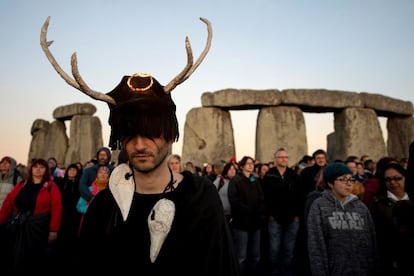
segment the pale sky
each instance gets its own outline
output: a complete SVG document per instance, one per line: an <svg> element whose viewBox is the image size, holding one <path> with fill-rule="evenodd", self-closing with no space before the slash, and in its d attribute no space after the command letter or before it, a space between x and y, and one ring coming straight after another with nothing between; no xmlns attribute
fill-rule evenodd
<svg viewBox="0 0 414 276"><path fill-rule="evenodd" d="M53 112L57 107L74 103L91 103L95 105L103 127L104 146L108 146L109 128L107 122L109 111L106 103L94 100L66 84L54 70L42 51L39 40L41 28L47 16L51 16L47 39L55 41L50 48L61 67L71 76L70 59L72 52L77 52L79 70L85 81L93 90L107 93L117 85L123 76L139 72L150 73L164 86L183 69L186 63L185 36L189 36L195 59L202 52L207 37L206 26L198 19L203 16L212 22L213 36L211 49L204 61L188 80L174 89L172 95L176 105L181 134L180 141L173 146L174 153L181 154L183 131L187 111L200 106L202 93L230 88L243 89L324 89L376 93L414 103L414 0L399 0L293 1L264 0L252 1L170 1L74 0L70 1L44 0L0 0L0 80L2 123L0 146L0 157L8 155L25 164L27 160L31 139L30 129L37 118L53 122ZM247 155L254 156L256 118L258 111L231 111L238 160ZM326 135L333 131L333 115L305 113L309 155L318 148L326 149ZM379 118L386 140L385 118Z"/></svg>

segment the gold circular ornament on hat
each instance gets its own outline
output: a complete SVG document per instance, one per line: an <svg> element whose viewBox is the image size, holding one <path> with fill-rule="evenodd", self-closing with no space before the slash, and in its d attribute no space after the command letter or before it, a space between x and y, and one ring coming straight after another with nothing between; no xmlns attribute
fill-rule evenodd
<svg viewBox="0 0 414 276"><path fill-rule="evenodd" d="M153 84L153 79L151 75L151 74L146 73L142 72L137 72L139 73L135 73L128 78L127 83L127 84L131 91L138 92L143 92L151 88ZM150 81L148 85L144 87L140 88L141 87L134 87L131 83L131 82L133 78L150 78Z"/></svg>

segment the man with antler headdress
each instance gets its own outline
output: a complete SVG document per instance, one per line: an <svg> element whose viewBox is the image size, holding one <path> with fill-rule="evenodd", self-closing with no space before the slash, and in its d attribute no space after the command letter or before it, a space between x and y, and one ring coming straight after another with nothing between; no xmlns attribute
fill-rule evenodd
<svg viewBox="0 0 414 276"><path fill-rule="evenodd" d="M174 173L168 168L167 157L172 143L178 140L179 135L175 104L172 100L170 92L189 77L201 63L210 48L212 33L211 24L207 19L199 18L207 25L208 37L205 49L194 64L189 38L186 38L187 64L183 71L164 87L151 75L146 73L136 73L129 76L124 76L116 88L106 94L94 91L84 82L78 71L76 53L72 55L72 77L65 73L55 60L49 49L51 42L47 42L46 36L50 18L48 17L43 26L41 33L41 46L52 65L62 78L70 85L95 99L107 102L110 109L109 123L111 127L110 145L112 149L123 149L128 154L129 162L118 166L112 172L108 189L101 192L92 200L84 219L80 233L83 254L82 269L91 269L94 273L115 271L121 273L137 270L138 274L143 275L238 275L238 266L234 253L231 236L221 203L214 185L204 178L199 178L190 173Z"/></svg>

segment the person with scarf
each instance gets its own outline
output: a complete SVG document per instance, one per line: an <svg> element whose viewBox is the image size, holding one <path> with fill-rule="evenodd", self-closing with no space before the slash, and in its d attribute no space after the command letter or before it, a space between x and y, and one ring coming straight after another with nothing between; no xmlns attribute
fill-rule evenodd
<svg viewBox="0 0 414 276"><path fill-rule="evenodd" d="M94 180L89 188L91 192L92 198L91 200L86 200L84 197L80 196L76 206L77 210L81 215L81 217L79 225L79 229L81 228L84 215L86 212L91 201L97 194L99 192L107 188L109 183L110 174L111 174L110 170L107 166L103 165L102 165L98 167L96 179Z"/></svg>

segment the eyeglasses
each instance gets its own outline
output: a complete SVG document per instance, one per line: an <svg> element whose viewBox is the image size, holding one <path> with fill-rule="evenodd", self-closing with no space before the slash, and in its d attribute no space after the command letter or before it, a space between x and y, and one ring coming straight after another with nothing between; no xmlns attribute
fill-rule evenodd
<svg viewBox="0 0 414 276"><path fill-rule="evenodd" d="M386 177L384 178L386 182L396 181L400 181L404 178L400 176L401 177Z"/></svg>
<svg viewBox="0 0 414 276"><path fill-rule="evenodd" d="M336 180L341 182L343 184L348 184L346 183L354 184L356 180L355 178L337 178Z"/></svg>
<svg viewBox="0 0 414 276"><path fill-rule="evenodd" d="M276 158L283 159L287 159L290 157L286 156L276 156Z"/></svg>

